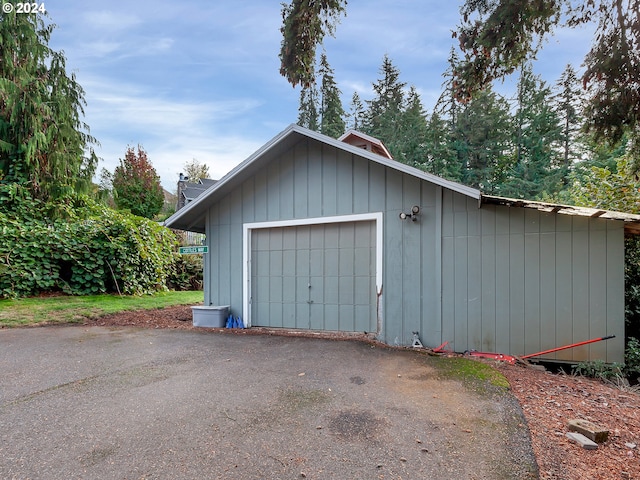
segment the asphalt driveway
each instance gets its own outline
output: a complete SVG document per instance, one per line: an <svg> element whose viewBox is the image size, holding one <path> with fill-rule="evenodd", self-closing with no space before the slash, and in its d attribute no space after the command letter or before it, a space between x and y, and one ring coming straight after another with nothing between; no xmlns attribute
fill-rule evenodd
<svg viewBox="0 0 640 480"><path fill-rule="evenodd" d="M519 406L510 394L467 388L458 381L439 378L430 358L416 353L375 347L359 342L268 336L246 336L152 329L84 327L50 327L44 328L0 330L0 479L366 479L478 479L537 478L535 462Z"/></svg>

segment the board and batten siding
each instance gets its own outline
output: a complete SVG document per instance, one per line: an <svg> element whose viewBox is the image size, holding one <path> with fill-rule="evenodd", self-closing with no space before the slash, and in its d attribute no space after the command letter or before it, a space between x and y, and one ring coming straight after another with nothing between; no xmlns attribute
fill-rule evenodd
<svg viewBox="0 0 640 480"><path fill-rule="evenodd" d="M456 352L471 349L521 355L606 335L616 335L615 339L553 354L551 358L562 360L583 360L590 351L593 358L622 362L624 348L623 222L539 212L535 210L483 204L479 209L478 201L430 182L310 138L304 138L290 148L268 153L235 181L228 183L208 209L206 228L209 252L205 257L205 305L230 305L234 315L243 315L243 225L334 216L382 213L383 237L382 287L376 307L379 340L390 344L411 345L414 331L419 332L422 343L432 348L446 341ZM410 212L413 205L421 207L417 222L399 219L400 212Z"/></svg>
<svg viewBox="0 0 640 480"><path fill-rule="evenodd" d="M210 206L206 222L208 253L205 257L205 305L230 305L233 314L242 315L243 294L242 235L243 224L379 212L383 213L384 240L382 290L377 308L380 340L393 344L411 345L413 331L421 331L421 338L430 338L437 342L441 337L439 279L439 227L435 224L440 214L441 187L386 167L361 157L306 138L268 162L267 166L246 177L240 185L234 185L223 198ZM401 211L409 212L414 204L420 206L420 219L417 223L398 218Z"/></svg>
<svg viewBox="0 0 640 480"><path fill-rule="evenodd" d="M601 219L541 212L537 210L485 204L479 210L477 202L447 190L443 195L442 252L442 311L443 337L455 351L474 350L524 355L607 335L616 335L616 338L547 355L549 359L573 361L601 358L609 362L622 362L624 357L624 228L622 223Z"/></svg>

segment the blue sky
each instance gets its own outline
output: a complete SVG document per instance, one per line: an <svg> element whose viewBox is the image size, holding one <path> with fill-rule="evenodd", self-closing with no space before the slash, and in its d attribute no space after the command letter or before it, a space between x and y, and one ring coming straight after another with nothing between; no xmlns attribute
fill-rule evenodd
<svg viewBox="0 0 640 480"><path fill-rule="evenodd" d="M48 0L45 4L50 20L57 25L50 43L51 47L65 52L68 72L73 72L84 89L86 101L85 120L100 143L96 153L103 159L99 167L113 171L129 145L144 147L165 188L172 191L185 162L195 158L209 166L212 178L220 178L297 118L299 90L291 87L279 73L281 0L191 1L144 0L126 1ZM347 110L353 92L357 91L363 100L372 98L371 85L378 77L383 57L386 53L401 72L401 80L416 86L428 110L439 96L450 49L455 43L450 34L459 22L460 1L402 0L349 0L347 15L338 27L335 38L327 38L324 46ZM554 83L568 62L578 68L590 43L591 31L583 30L559 32L548 41L533 70L549 82Z"/></svg>

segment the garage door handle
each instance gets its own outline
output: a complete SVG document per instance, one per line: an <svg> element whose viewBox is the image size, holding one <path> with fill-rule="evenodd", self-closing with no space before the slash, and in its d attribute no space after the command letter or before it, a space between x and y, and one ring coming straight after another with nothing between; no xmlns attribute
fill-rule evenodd
<svg viewBox="0 0 640 480"><path fill-rule="evenodd" d="M314 303L314 301L312 300L308 300L307 303L310 304Z"/></svg>

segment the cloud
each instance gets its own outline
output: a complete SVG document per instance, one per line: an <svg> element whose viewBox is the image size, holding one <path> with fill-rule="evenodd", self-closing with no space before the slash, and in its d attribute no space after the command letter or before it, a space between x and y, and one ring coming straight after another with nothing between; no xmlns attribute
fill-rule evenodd
<svg viewBox="0 0 640 480"><path fill-rule="evenodd" d="M91 126L91 132L101 144L95 151L104 161L100 167L113 171L124 154L128 145L135 146L140 144L145 148L165 187L172 184L186 161L196 158L210 166L211 173L219 177L228 171L259 147L259 142L242 136L239 129L232 125L260 106L262 102L249 98L232 98L215 101L210 99L204 102L166 98L155 92L124 83L111 83L97 77L83 80L87 103L85 121Z"/></svg>
<svg viewBox="0 0 640 480"><path fill-rule="evenodd" d="M142 20L134 15L123 13L123 9L122 8L112 11L107 10L93 11L85 11L83 15L83 22L85 26L93 31L110 32L116 32L132 28L142 23Z"/></svg>

